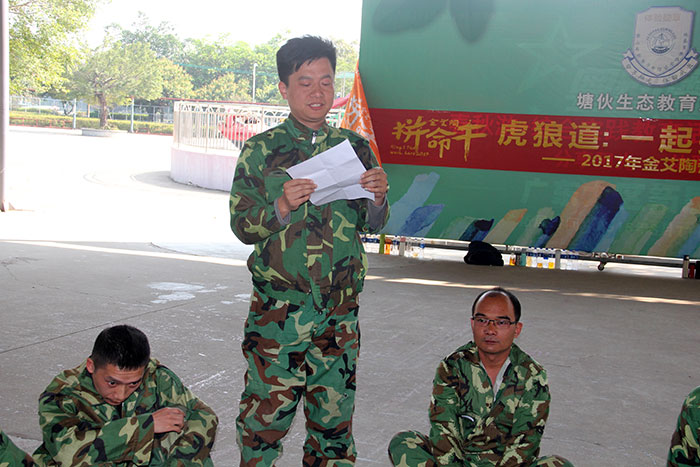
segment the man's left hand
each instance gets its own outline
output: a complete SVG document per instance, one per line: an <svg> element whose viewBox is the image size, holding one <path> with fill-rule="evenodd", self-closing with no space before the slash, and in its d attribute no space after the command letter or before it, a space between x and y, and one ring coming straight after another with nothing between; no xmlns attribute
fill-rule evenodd
<svg viewBox="0 0 700 467"><path fill-rule="evenodd" d="M366 171L361 177L360 180L361 187L374 194L375 198L374 202L376 206L382 206L384 203L385 197L389 187L386 173L385 173L381 167L376 167Z"/></svg>

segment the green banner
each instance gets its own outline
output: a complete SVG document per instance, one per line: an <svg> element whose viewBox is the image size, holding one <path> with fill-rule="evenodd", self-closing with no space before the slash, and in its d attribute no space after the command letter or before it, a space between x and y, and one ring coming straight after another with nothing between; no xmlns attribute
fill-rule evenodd
<svg viewBox="0 0 700 467"><path fill-rule="evenodd" d="M453 0L365 0L359 66L380 152L391 183L392 218L385 232L393 234L627 254L700 257L700 97L696 1L654 2L619 0L612 2ZM450 118L439 119L447 111Z"/></svg>

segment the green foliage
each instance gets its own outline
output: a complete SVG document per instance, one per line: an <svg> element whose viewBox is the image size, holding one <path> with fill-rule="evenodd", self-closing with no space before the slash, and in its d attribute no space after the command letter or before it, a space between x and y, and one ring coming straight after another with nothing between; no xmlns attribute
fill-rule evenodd
<svg viewBox="0 0 700 467"><path fill-rule="evenodd" d="M355 42L348 42L341 39L334 39L333 42L337 51L336 69L335 90L337 95L348 95L351 89L353 82L353 77L342 78L349 73L354 73L358 58L359 45Z"/></svg>
<svg viewBox="0 0 700 467"><path fill-rule="evenodd" d="M112 120L131 120L131 113L119 112L111 112L109 116L110 116ZM149 115L146 113L134 113L134 121L139 121L144 120L149 118Z"/></svg>
<svg viewBox="0 0 700 467"><path fill-rule="evenodd" d="M217 101L249 101L251 96L251 89L240 88L236 81L238 80L233 73L227 73L215 79L196 91L196 98L204 100Z"/></svg>
<svg viewBox="0 0 700 467"><path fill-rule="evenodd" d="M243 41L232 42L227 34L215 39L180 39L167 21L153 27L145 14L139 13L138 19L127 29L115 23L107 27L104 45L94 50L79 52L72 35L92 14L96 5L107 0L9 0L11 11L11 94L44 93L63 100L78 98L100 106L105 116L107 106L129 103L131 96L143 103L152 103L159 99L199 99L229 101L249 101L280 104L285 103L277 89L276 52L289 37L289 33L275 35L267 42L253 46ZM350 91L358 54L358 43L333 39L338 53L336 72L336 94L346 94ZM253 99L253 79L255 79L255 95Z"/></svg>
<svg viewBox="0 0 700 467"><path fill-rule="evenodd" d="M138 96L145 99L154 99L162 96L163 86L163 74L154 52L143 43L123 44L119 42L111 44L108 40L100 47L90 52L87 57L71 74L67 85L74 96L100 106L102 126L106 125L107 106L125 104L129 102L132 96Z"/></svg>
<svg viewBox="0 0 700 467"><path fill-rule="evenodd" d="M262 86L256 83L256 102L268 103L273 104L278 104L283 105L286 101L282 97L280 93L276 82L270 82Z"/></svg>
<svg viewBox="0 0 700 467"><path fill-rule="evenodd" d="M93 15L96 6L104 0L9 0L8 6L9 14L10 80L10 94L25 95L43 92L51 88L60 89L64 79L63 72L78 56L78 33Z"/></svg>
<svg viewBox="0 0 700 467"><path fill-rule="evenodd" d="M128 44L142 43L148 45L154 52L158 58L164 58L174 62L181 60L184 53L185 43L181 41L175 32L173 26L167 22L162 22L157 26L151 26L148 18L146 14L139 11L137 20L132 25L133 30L125 29L115 23L108 26L108 33L120 39L121 43Z"/></svg>
<svg viewBox="0 0 700 467"><path fill-rule="evenodd" d="M10 114L10 124L15 125L60 128L72 128L73 124L73 118L69 116L48 115L25 112L18 112L12 111ZM144 122L134 121L134 133L142 133L172 135L173 129L173 124L166 123ZM76 122L76 128L103 128L99 119L91 118L77 117ZM108 120L109 128L129 131L131 125L131 121L117 120Z"/></svg>
<svg viewBox="0 0 700 467"><path fill-rule="evenodd" d="M139 43L135 44L107 43L89 53L86 59L71 73L69 87L75 96L83 99L91 103L99 104L102 97L110 105L127 104L130 100L130 96L137 95L144 98L155 98L161 95L163 80L155 55L145 44Z"/></svg>
<svg viewBox="0 0 700 467"><path fill-rule="evenodd" d="M190 77L183 67L177 65L166 58L162 58L158 60L158 65L161 71L163 80L162 92L160 97L183 99L191 98L194 94L192 82Z"/></svg>

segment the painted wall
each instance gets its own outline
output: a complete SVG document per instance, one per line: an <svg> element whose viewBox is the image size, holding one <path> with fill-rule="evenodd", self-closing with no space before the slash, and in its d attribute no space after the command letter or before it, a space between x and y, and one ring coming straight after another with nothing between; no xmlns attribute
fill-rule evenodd
<svg viewBox="0 0 700 467"><path fill-rule="evenodd" d="M363 5L360 69L381 156L391 184L392 217L386 233L431 237L630 254L700 257L700 79L696 52L700 47L696 1L654 2L635 0L598 1L546 0L366 0Z"/></svg>

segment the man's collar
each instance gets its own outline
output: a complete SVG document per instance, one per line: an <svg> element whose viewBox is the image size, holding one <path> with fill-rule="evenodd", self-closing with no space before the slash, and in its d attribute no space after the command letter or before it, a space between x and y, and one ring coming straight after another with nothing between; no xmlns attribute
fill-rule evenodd
<svg viewBox="0 0 700 467"><path fill-rule="evenodd" d="M95 405L106 404L106 403L95 387L92 376L88 371L86 367L86 362L84 362L79 368L78 379L80 384L79 389L83 393L82 397L86 399L91 405Z"/></svg>
<svg viewBox="0 0 700 467"><path fill-rule="evenodd" d="M315 132L316 136L316 141L328 134L329 126L325 120L322 125L318 130L314 130L301 123L294 115L290 113L288 118L285 122L292 137L296 139L304 141L312 139Z"/></svg>
<svg viewBox="0 0 700 467"><path fill-rule="evenodd" d="M478 348L474 342L471 340L467 346L467 352L468 360L472 363L476 365L481 365ZM514 342L511 346L508 358L512 361L517 360L517 355L521 351L517 345Z"/></svg>

